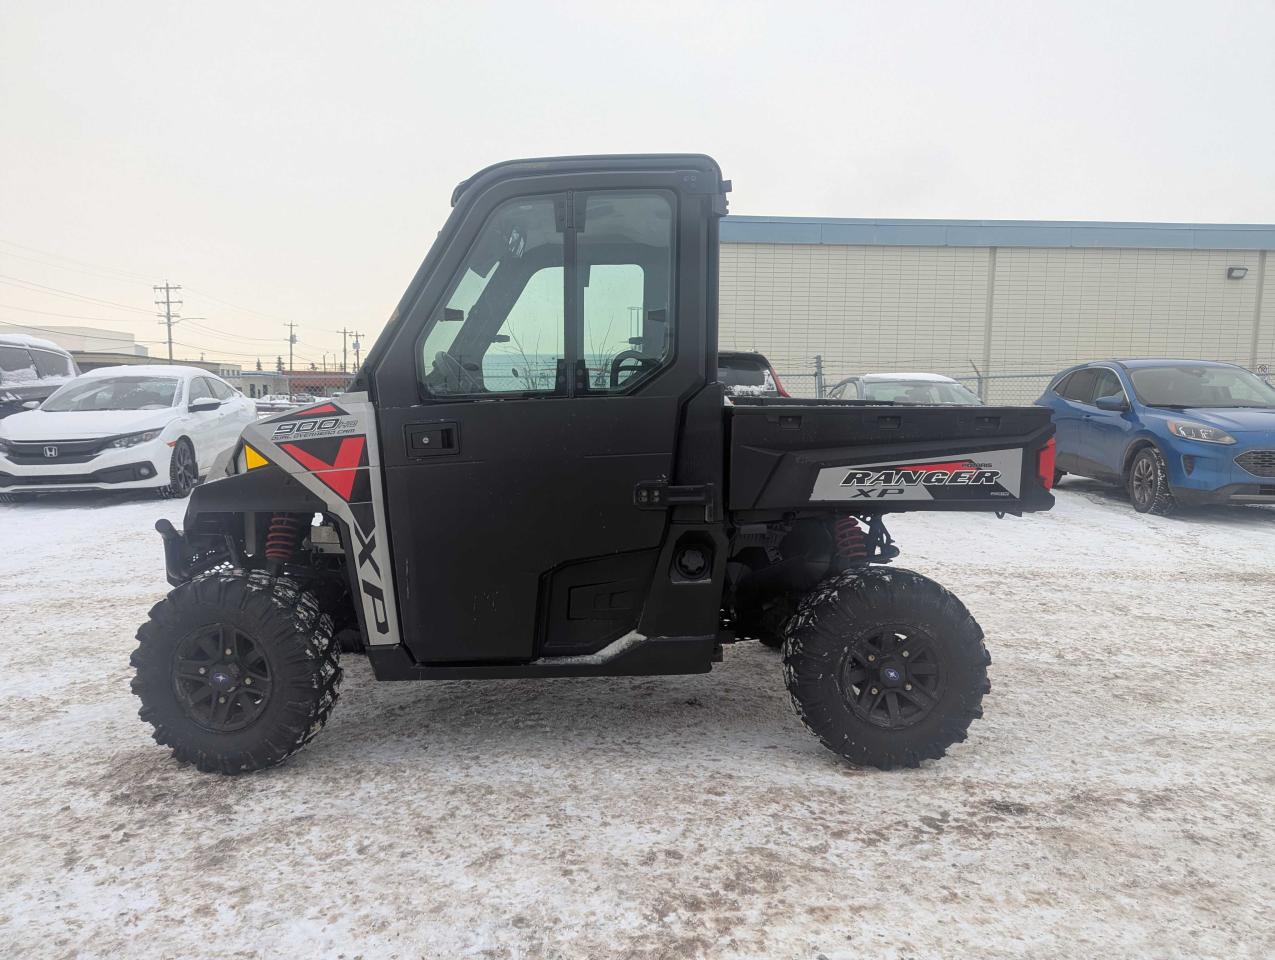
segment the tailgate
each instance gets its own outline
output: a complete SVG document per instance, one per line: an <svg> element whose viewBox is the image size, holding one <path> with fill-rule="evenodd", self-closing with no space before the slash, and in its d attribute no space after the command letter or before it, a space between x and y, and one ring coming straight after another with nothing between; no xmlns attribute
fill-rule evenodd
<svg viewBox="0 0 1275 960"><path fill-rule="evenodd" d="M1019 513L1050 509L1054 502L1048 488L1052 481L1054 428L1049 411L1041 407L917 407L771 401L728 407L729 455L728 507L733 511L794 509L825 505L843 510L850 504L856 513L913 510L980 510Z"/></svg>

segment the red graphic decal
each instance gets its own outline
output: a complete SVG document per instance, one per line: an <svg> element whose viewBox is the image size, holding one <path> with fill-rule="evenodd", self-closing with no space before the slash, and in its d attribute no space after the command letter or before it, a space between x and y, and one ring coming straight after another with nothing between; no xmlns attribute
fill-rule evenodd
<svg viewBox="0 0 1275 960"><path fill-rule="evenodd" d="M351 495L365 444L365 436L343 438L333 463L326 463L294 444L282 444L281 448L308 470L314 473L326 485L348 502Z"/></svg>
<svg viewBox="0 0 1275 960"><path fill-rule="evenodd" d="M950 472L977 470L977 467L970 460L940 463L922 463L910 465L892 465L888 468L895 471Z"/></svg>
<svg viewBox="0 0 1275 960"><path fill-rule="evenodd" d="M319 406L308 408L298 412L298 416L306 416L324 414L333 414L341 412L332 404L328 403Z"/></svg>

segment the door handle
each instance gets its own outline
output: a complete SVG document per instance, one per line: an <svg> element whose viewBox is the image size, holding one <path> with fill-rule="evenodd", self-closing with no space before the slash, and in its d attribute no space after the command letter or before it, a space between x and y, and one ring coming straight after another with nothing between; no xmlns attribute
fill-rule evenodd
<svg viewBox="0 0 1275 960"><path fill-rule="evenodd" d="M404 430L406 451L408 458L419 459L459 453L459 425L455 422L437 422L406 424Z"/></svg>

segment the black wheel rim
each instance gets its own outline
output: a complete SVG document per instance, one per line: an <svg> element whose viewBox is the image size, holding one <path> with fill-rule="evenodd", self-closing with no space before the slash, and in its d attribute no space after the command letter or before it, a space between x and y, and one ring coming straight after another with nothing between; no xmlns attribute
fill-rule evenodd
<svg viewBox="0 0 1275 960"><path fill-rule="evenodd" d="M930 713L942 697L945 677L937 646L929 635L909 625L887 625L874 629L854 642L846 652L839 674L842 695L853 713L863 721L888 729L902 729L918 723Z"/></svg>
<svg viewBox="0 0 1275 960"><path fill-rule="evenodd" d="M245 633L228 624L213 624L189 634L176 645L173 664L174 689L182 709L191 720L210 731L224 733L241 729L253 723L263 712L270 698L272 679L269 663L261 645Z"/></svg>
<svg viewBox="0 0 1275 960"><path fill-rule="evenodd" d="M1137 458L1132 471L1132 493L1136 504L1144 506L1149 504L1153 498L1156 481L1156 470L1151 458L1145 456Z"/></svg>
<svg viewBox="0 0 1275 960"><path fill-rule="evenodd" d="M193 488L197 479L197 472L193 454L189 446L183 442L179 442L174 449L171 476L172 486L179 492L185 492Z"/></svg>

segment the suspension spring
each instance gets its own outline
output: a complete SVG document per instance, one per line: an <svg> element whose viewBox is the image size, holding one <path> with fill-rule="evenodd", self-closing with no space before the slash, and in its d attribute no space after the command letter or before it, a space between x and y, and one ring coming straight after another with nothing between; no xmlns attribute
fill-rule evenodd
<svg viewBox="0 0 1275 960"><path fill-rule="evenodd" d="M299 540L299 531L300 521L295 514L277 513L272 516L266 538L265 551L266 558L271 561L285 562L291 559Z"/></svg>
<svg viewBox="0 0 1275 960"><path fill-rule="evenodd" d="M868 554L865 533L856 518L849 516L842 516L837 519L834 526L834 536L838 555L843 559L853 563L866 563Z"/></svg>

